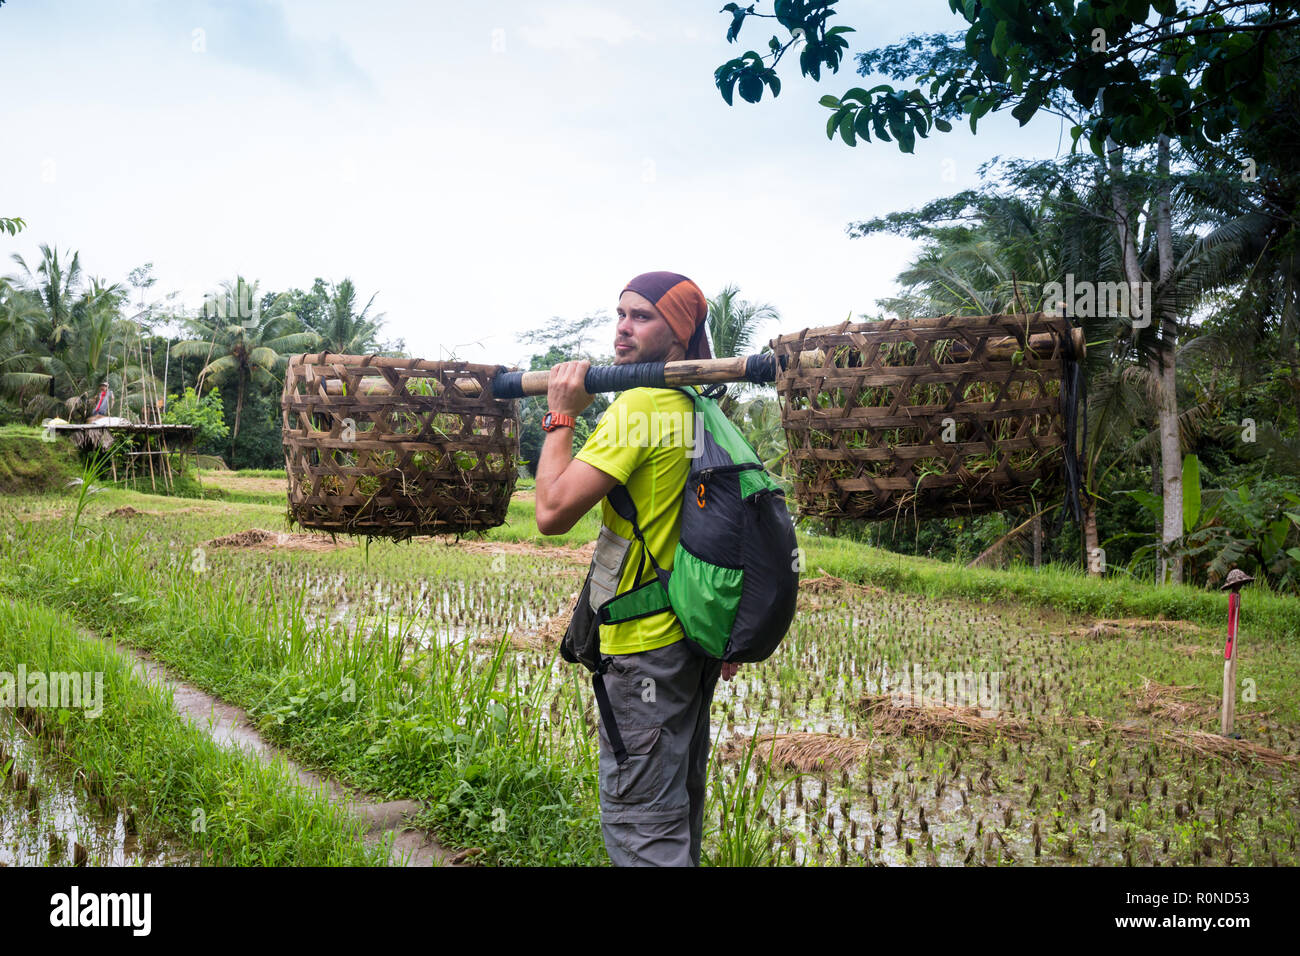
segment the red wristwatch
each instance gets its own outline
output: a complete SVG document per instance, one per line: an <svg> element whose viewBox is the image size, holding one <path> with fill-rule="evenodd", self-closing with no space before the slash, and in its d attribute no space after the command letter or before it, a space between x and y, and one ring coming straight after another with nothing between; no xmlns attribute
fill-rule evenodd
<svg viewBox="0 0 1300 956"><path fill-rule="evenodd" d="M561 427L567 427L574 428L576 424L576 419L572 416L548 411L543 418L541 427L544 431L549 432Z"/></svg>

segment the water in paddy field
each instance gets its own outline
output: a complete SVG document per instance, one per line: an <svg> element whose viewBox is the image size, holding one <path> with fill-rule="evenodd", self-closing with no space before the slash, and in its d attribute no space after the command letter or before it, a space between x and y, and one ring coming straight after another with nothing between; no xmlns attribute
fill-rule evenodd
<svg viewBox="0 0 1300 956"><path fill-rule="evenodd" d="M427 650L437 646L453 646L475 637L498 638L503 631L526 632L539 626L549 616L548 609L512 599L508 594L486 588L480 594L463 581L431 581L425 578L399 587L383 581L354 582L348 574L306 575L308 617L312 624L323 627L352 626L360 619L367 633L386 628L389 639L407 635L414 650Z"/></svg>
<svg viewBox="0 0 1300 956"><path fill-rule="evenodd" d="M104 810L83 786L75 785L72 768L56 766L8 709L0 709L0 839L0 866L71 866L83 861L77 845L84 849L84 866L127 866L188 865L196 862L193 856L155 840L148 846L134 833L127 814L110 805Z"/></svg>

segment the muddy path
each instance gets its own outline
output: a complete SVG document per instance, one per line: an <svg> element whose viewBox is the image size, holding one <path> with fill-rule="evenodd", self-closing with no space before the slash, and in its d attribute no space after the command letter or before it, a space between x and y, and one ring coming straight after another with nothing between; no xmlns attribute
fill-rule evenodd
<svg viewBox="0 0 1300 956"><path fill-rule="evenodd" d="M332 802L368 823L367 843L377 844L392 833L391 863L412 866L453 865L454 852L438 843L428 831L408 826L408 819L422 808L415 800L381 801L301 766L282 750L262 737L243 709L230 704L175 676L146 652L118 643L116 651L131 662L133 672L142 679L171 691L175 709L223 746L242 750L265 762L280 758L305 789L323 793ZM102 641L98 635L82 629L84 639Z"/></svg>

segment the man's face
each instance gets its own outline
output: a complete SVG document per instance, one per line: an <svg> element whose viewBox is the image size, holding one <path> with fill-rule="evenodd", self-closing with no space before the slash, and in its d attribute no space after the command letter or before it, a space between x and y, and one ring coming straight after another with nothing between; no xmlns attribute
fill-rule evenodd
<svg viewBox="0 0 1300 956"><path fill-rule="evenodd" d="M679 360L684 356L684 351L667 322L649 300L635 292L628 290L623 292L618 303L615 348L615 364L628 364L642 362L659 362Z"/></svg>

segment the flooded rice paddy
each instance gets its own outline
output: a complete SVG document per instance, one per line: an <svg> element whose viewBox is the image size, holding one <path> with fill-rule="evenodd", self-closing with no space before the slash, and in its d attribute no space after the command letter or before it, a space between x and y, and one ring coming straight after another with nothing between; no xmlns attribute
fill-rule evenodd
<svg viewBox="0 0 1300 956"><path fill-rule="evenodd" d="M28 727L9 709L0 710L0 866L170 866L194 864L195 856L161 841L141 837L137 830L133 810L116 807L96 794L84 775L44 749Z"/></svg>
<svg viewBox="0 0 1300 956"><path fill-rule="evenodd" d="M773 862L812 865L1295 865L1300 781L1300 693L1293 685L1299 654L1288 636L1253 633L1244 618L1239 674L1250 684L1237 698L1237 742L1217 736L1223 635L1179 621L1098 621L1064 615L1050 608L933 598L854 585L808 570L795 623L778 653L717 687L711 711L715 742L705 856L738 822L725 810L743 795L760 850ZM553 746L585 748L573 761L588 764L597 742L589 683L558 658L556 643L586 569L589 550L496 540L432 540L319 550L205 547L214 537L248 527L246 513L196 512L132 519L132 530L160 573L189 569L214 581L238 581L249 604L297 604L321 640L395 642L408 663L458 647L488 661L503 638L530 712L554 733Z"/></svg>
<svg viewBox="0 0 1300 956"><path fill-rule="evenodd" d="M1275 762L1202 751L1194 734L1217 730L1220 637L1203 628L1176 622L1122 622L1104 627L1039 608L940 600L857 587L811 574L793 629L770 661L742 667L735 681L718 684L711 714L717 741L714 790L735 787L746 742L758 734L757 755L740 786L765 792L760 815L769 825L771 849L782 862L826 865L1003 864L1292 864L1296 862L1298 714L1294 696L1238 705L1238 728L1250 741L1279 755ZM552 720L569 686L553 643L579 586L586 566L569 555L472 551L417 541L401 558L397 574L383 562L312 569L280 558L231 556L230 571L307 588L319 620L345 626L349 620L407 629L411 656L434 645L477 639L485 656L501 636L525 641L514 652L529 681L549 680L556 689ZM1295 659L1289 649L1265 639L1242 653L1242 667L1276 688ZM879 720L881 699L937 715L931 726L897 728ZM762 748L776 746L768 773Z"/></svg>

